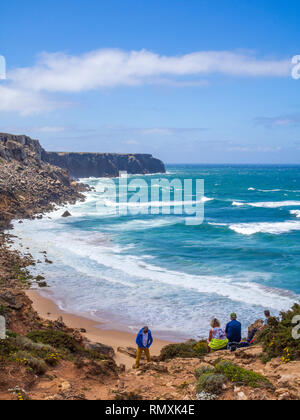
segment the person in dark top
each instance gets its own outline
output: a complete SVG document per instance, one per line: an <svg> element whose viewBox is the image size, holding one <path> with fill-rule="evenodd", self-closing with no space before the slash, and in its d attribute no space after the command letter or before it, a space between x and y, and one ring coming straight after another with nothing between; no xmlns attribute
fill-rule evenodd
<svg viewBox="0 0 300 420"><path fill-rule="evenodd" d="M265 317L264 326L267 326L268 324L268 322L271 317L270 311L269 310L265 310L264 313Z"/></svg>
<svg viewBox="0 0 300 420"><path fill-rule="evenodd" d="M226 327L225 331L229 342L240 343L241 341L241 324L238 320L237 322L237 315L234 313L232 313L230 317L232 319L231 320L226 326Z"/></svg>

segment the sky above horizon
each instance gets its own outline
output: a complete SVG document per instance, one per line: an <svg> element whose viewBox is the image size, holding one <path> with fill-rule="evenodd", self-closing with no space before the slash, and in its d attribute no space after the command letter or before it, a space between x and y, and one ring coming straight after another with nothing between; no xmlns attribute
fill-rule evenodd
<svg viewBox="0 0 300 420"><path fill-rule="evenodd" d="M45 149L55 151L119 152L124 153L150 153L168 163L300 163L300 78L296 81L292 76L292 57L300 54L300 4L298 0L171 0L105 0L25 0L12 0L0 3L0 54L6 58L7 80L0 80L0 132L28 135L39 139Z"/></svg>

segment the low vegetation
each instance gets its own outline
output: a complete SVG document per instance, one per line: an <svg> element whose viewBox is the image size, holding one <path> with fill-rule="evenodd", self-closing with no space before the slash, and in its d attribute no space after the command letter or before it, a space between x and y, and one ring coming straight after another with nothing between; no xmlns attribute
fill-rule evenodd
<svg viewBox="0 0 300 420"><path fill-rule="evenodd" d="M84 349L73 337L61 331L53 330L44 330L34 331L27 334L27 337L31 340L36 343L40 343L45 345L49 345L58 350L63 354L65 358L72 360L75 358L81 357L86 358L92 360L105 360L109 359L109 357L96 351Z"/></svg>
<svg viewBox="0 0 300 420"><path fill-rule="evenodd" d="M56 350L50 346L35 343L25 337L19 336L12 336L4 340L0 340L0 360L6 362L12 362L26 366L28 370L32 370L39 375L43 374L47 371L48 367L57 364L61 358L61 354Z"/></svg>
<svg viewBox="0 0 300 420"><path fill-rule="evenodd" d="M214 367L206 366L202 366L196 369L194 373L197 380L197 394L206 395L217 396L222 393L224 383L229 382L243 386L247 386L255 388L259 388L272 387L271 383L263 376L257 373L238 366L231 362L219 360Z"/></svg>
<svg viewBox="0 0 300 420"><path fill-rule="evenodd" d="M170 360L176 358L200 358L207 353L206 342L204 341L200 341L198 342L194 340L190 340L184 343L166 345L161 351L160 356L160 360L163 361Z"/></svg>
<svg viewBox="0 0 300 420"><path fill-rule="evenodd" d="M48 369L58 364L61 359L75 361L81 358L93 361L99 361L102 363L107 363L114 362L106 356L99 353L84 349L75 339L67 334L60 331L50 330L41 330L28 333L26 337L15 334L7 334L7 340L0 340L0 362L9 363L7 362L15 363L26 366L27 370L31 370L38 375L45 374ZM101 365L101 369L107 370L111 366Z"/></svg>
<svg viewBox="0 0 300 420"><path fill-rule="evenodd" d="M214 395L219 395L222 391L222 387L225 382L226 382L226 378L224 375L217 373L212 372L208 372L203 374L199 377L196 389L197 393L205 392L206 393Z"/></svg>
<svg viewBox="0 0 300 420"><path fill-rule="evenodd" d="M271 386L269 380L262 375L259 374L250 370L248 370L234 364L234 363L227 361L221 361L215 365L214 372L224 375L228 380L234 383L241 385L249 386L254 388L267 387Z"/></svg>
<svg viewBox="0 0 300 420"><path fill-rule="evenodd" d="M281 312L279 319L274 317L269 319L268 326L258 335L258 341L263 345L263 361L267 362L276 357L281 357L282 363L287 363L292 360L296 360L300 359L300 339L296 340L293 336L293 330L296 326L293 322L295 316L300 316L300 304L295 304L290 311Z"/></svg>
<svg viewBox="0 0 300 420"><path fill-rule="evenodd" d="M198 379L203 375L208 373L212 373L214 369L210 366L202 366L198 368L197 368L194 373L196 378Z"/></svg>

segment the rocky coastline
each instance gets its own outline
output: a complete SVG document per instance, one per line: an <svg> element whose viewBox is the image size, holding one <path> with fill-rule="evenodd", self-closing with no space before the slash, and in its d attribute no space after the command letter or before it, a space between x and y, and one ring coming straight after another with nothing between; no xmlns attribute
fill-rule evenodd
<svg viewBox="0 0 300 420"><path fill-rule="evenodd" d="M112 347L88 340L85 329L70 328L61 317L56 320L43 319L33 308L32 302L24 292L34 283L40 287L45 286L42 276L32 277L28 268L39 263L33 259L28 248L21 253L10 248L14 232L8 234L3 231L9 228L12 220L39 217L59 205L84 200L83 192L89 188L71 179L66 169L57 166L43 158L44 152L38 141L25 136L0 135L0 316L5 318L7 339L0 341L0 400L82 400L101 399L120 400L157 399L166 400L221 399L232 400L300 400L300 350L295 343L290 341L290 321L276 322L268 327L262 341L249 348L239 349L234 353L223 351L206 355L206 342L191 340L185 343L173 344L164 347L151 363L143 364L139 370L129 369L115 361L115 352ZM120 347L117 351L134 360L136 348ZM294 313L300 313L300 306L295 305ZM41 258L51 264L44 252ZM276 341L277 330L281 341ZM293 312L285 318L290 319ZM283 350L285 358L280 357Z"/></svg>

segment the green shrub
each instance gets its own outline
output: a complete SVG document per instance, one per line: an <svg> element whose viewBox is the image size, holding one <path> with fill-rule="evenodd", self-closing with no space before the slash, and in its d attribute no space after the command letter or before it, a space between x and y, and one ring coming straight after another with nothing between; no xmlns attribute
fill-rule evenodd
<svg viewBox="0 0 300 420"><path fill-rule="evenodd" d="M194 356L194 352L192 346L186 343L182 343L178 344L171 344L166 346L161 350L160 357L161 360L164 361L171 359L178 358L190 358Z"/></svg>
<svg viewBox="0 0 300 420"><path fill-rule="evenodd" d="M207 354L207 345L205 341L200 341L195 345L194 345L193 349L195 353L199 356L203 356L203 355Z"/></svg>
<svg viewBox="0 0 300 420"><path fill-rule="evenodd" d="M222 386L227 380L225 376L221 374L217 373L209 372L211 373L206 373L201 376L198 381L196 389L197 393L205 392L206 393L210 394L219 395L222 391Z"/></svg>
<svg viewBox="0 0 300 420"><path fill-rule="evenodd" d="M292 322L293 318L300 315L300 304L295 304L292 309L286 312L281 312L280 319L274 318L269 319L268 325L264 328L258 336L257 339L263 346L263 350L265 354L264 360L268 361L275 357L281 357L283 362L286 363L292 360L300 359L300 340L295 340L292 335L292 331L295 326Z"/></svg>
<svg viewBox="0 0 300 420"><path fill-rule="evenodd" d="M237 383L255 388L260 387L270 386L271 385L267 378L257 373L243 368L236 365L231 362L227 361L220 361L215 367L214 371L225 376L229 380L235 383Z"/></svg>
<svg viewBox="0 0 300 420"><path fill-rule="evenodd" d="M22 336L18 336L15 341L18 347L25 350L34 351L45 351L50 352L56 350L51 346L46 344L38 343L35 342L26 337Z"/></svg>
<svg viewBox="0 0 300 420"><path fill-rule="evenodd" d="M184 343L171 344L164 347L161 351L160 356L160 361L164 361L176 358L199 358L207 352L205 342L201 341L197 342L193 340L190 340Z"/></svg>
<svg viewBox="0 0 300 420"><path fill-rule="evenodd" d="M43 375L47 370L48 368L46 362L43 360L33 356L28 352L20 351L18 351L14 357L15 361L26 366L29 366L35 373L39 375Z"/></svg>
<svg viewBox="0 0 300 420"><path fill-rule="evenodd" d="M40 331L36 331L28 333L27 336L29 339L36 343L40 343L49 345L54 348L64 351L66 350L72 353L76 353L81 349L79 345L74 338L65 333L60 331L50 330L42 330Z"/></svg>
<svg viewBox="0 0 300 420"><path fill-rule="evenodd" d="M4 340L0 340L0 357L3 359L5 359L9 357L11 353L18 351L18 348L15 343L13 339L7 338L9 339Z"/></svg>
<svg viewBox="0 0 300 420"><path fill-rule="evenodd" d="M18 334L11 331L10 330L6 330L6 336L11 338L15 338L19 335Z"/></svg>
<svg viewBox="0 0 300 420"><path fill-rule="evenodd" d="M80 356L85 357L91 360L105 360L109 359L109 357L98 352L91 350L84 349L74 338L67 334L60 331L52 330L42 330L40 331L35 331L27 334L27 338L47 349L47 353L51 352L54 353L59 350L59 357L66 357L70 360L75 360L73 356ZM48 350L46 347L48 344Z"/></svg>
<svg viewBox="0 0 300 420"><path fill-rule="evenodd" d="M198 379L204 374L211 373L213 372L213 368L209 366L202 366L200 367L195 369L195 370L194 374L197 379Z"/></svg>

